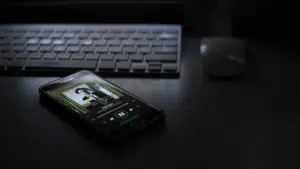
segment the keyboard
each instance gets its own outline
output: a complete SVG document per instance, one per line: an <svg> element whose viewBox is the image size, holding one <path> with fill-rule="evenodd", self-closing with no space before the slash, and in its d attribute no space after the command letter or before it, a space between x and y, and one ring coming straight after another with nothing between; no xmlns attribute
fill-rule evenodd
<svg viewBox="0 0 300 169"><path fill-rule="evenodd" d="M1 72L35 72L42 74L45 72L72 72L84 69L93 71L100 75L106 73L120 75L180 75L181 41L181 25L116 25L94 24L2 24L0 27L0 68Z"/></svg>

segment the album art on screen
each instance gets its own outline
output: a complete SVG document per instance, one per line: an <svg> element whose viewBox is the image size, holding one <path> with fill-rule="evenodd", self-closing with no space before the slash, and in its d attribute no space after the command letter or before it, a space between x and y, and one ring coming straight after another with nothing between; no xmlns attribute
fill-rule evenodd
<svg viewBox="0 0 300 169"><path fill-rule="evenodd" d="M115 105L116 104L120 103L121 99L123 96L121 93L112 87L105 83L100 81L95 81L83 80L78 82L61 84L60 86L53 90L48 93L62 103L77 112L83 114L90 113L88 112L99 110L106 109Z"/></svg>

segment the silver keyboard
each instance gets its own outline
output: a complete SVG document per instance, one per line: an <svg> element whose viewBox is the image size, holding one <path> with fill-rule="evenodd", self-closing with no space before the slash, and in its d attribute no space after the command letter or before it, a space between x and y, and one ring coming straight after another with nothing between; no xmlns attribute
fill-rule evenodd
<svg viewBox="0 0 300 169"><path fill-rule="evenodd" d="M4 72L14 71L27 72L37 72L41 73L50 71L61 72L71 72L83 69L91 70L97 73L126 74L132 75L136 74L167 75L179 75L180 71L181 43L181 26L177 25L126 25L80 24L68 24L64 25L58 24L15 24L11 25L0 25L0 69Z"/></svg>

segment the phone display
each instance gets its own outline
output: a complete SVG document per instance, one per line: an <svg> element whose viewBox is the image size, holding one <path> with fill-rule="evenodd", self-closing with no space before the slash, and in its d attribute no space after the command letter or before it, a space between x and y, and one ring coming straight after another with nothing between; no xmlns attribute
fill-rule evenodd
<svg viewBox="0 0 300 169"><path fill-rule="evenodd" d="M81 115L88 114L102 114L108 109L115 106L125 104L126 100L123 93L110 85L106 82L96 77L92 74L90 74L75 80L73 80L63 83L62 83L51 90L47 91L49 95L75 111Z"/></svg>
<svg viewBox="0 0 300 169"><path fill-rule="evenodd" d="M146 125L148 121L151 121L155 119L164 118L164 114L162 111L155 108L133 95L88 71L82 71L67 77L45 85L40 88L40 93L52 100L53 100L69 110L74 114L87 122L100 131L104 131L107 133L114 132L126 126L132 126L131 132L135 130L135 128L140 128Z"/></svg>

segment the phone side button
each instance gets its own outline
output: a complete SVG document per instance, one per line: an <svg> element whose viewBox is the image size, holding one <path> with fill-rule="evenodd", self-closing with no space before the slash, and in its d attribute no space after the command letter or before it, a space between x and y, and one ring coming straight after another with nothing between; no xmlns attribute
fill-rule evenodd
<svg viewBox="0 0 300 169"><path fill-rule="evenodd" d="M88 61L70 60L63 61L55 60L28 60L25 66L26 69L34 69L38 68L45 69L53 69L57 68L64 69L95 69L98 61L94 60L92 61Z"/></svg>

